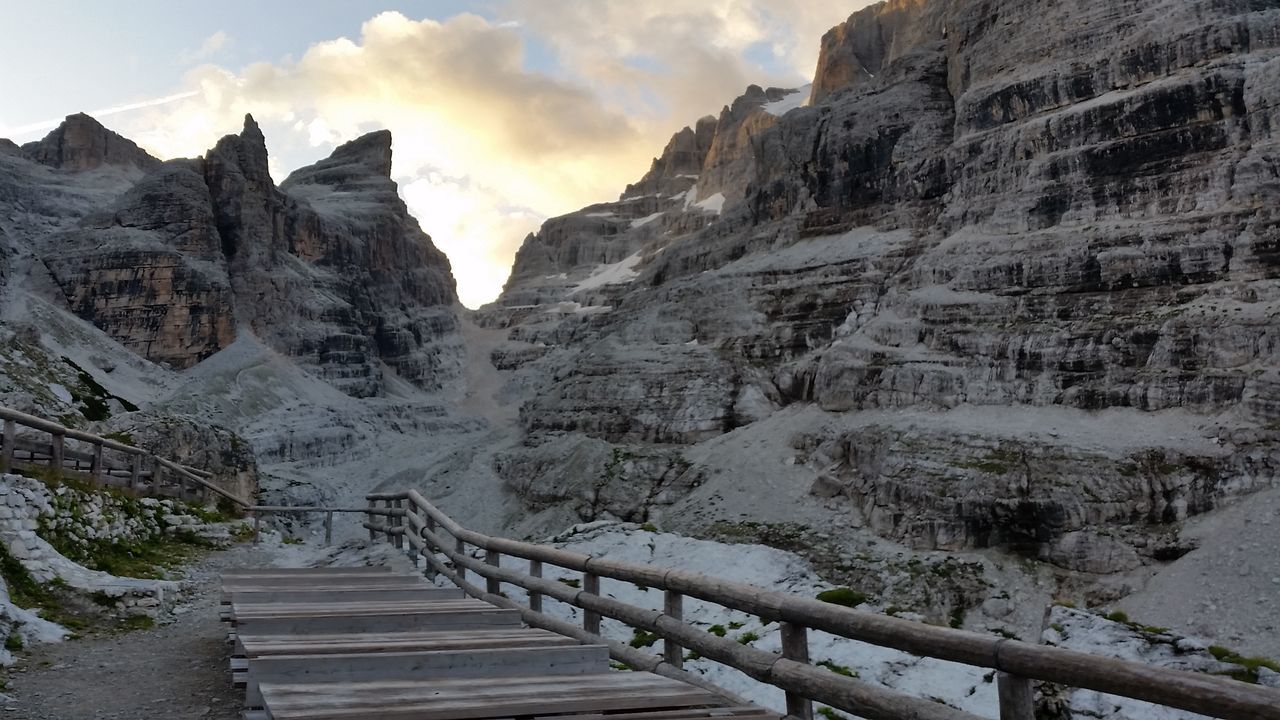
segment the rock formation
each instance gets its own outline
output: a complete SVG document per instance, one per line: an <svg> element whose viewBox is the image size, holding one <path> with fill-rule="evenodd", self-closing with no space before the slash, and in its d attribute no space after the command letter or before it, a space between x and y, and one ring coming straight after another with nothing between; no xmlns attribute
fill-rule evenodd
<svg viewBox="0 0 1280 720"><path fill-rule="evenodd" d="M373 396L384 390L383 363L422 388L435 389L458 371L460 348L456 336L455 289L447 261L409 215L390 178L391 138L384 130L339 147L330 158L296 172L278 189L268 173L265 138L250 116L240 134L225 137L204 158L161 163L85 115L73 115L45 139L0 156L0 199L14 223L0 226L0 239L12 231L47 268L71 309L144 358L187 369L231 344L244 327L350 395ZM5 242L6 256L15 245Z"/></svg>
<svg viewBox="0 0 1280 720"><path fill-rule="evenodd" d="M752 425L791 429L797 461L809 468L821 493L847 505L855 523L920 548L1006 547L1084 572L1111 572L1175 557L1188 549L1177 537L1178 522L1236 494L1274 485L1280 465L1275 316L1280 311L1276 96L1280 95L1280 10L1260 3L1200 0L1173 4L948 0L890 0L857 12L825 36L808 107L789 107L784 92L752 88L716 119L679 132L647 175L618 200L551 220L522 246L503 296L480 315L485 323L511 329L493 360L512 372L511 393L521 398L525 445L503 458L499 471L545 463L544 445L562 447L582 435L626 451L655 445L704 458L691 472L746 466L707 440ZM644 509L584 503L583 517L659 515L675 495L657 493ZM821 420L768 420L802 406L818 409ZM693 483L668 480L666 464L648 482L687 490ZM569 473L595 473L597 488L610 484L605 470L572 467Z"/></svg>

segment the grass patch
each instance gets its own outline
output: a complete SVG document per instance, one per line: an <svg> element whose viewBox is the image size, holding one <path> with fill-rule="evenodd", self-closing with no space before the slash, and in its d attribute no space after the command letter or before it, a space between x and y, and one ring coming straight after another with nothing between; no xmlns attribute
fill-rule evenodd
<svg viewBox="0 0 1280 720"><path fill-rule="evenodd" d="M826 720L849 720L849 717L841 714L830 708L824 707L816 709L816 714L823 718Z"/></svg>
<svg viewBox="0 0 1280 720"><path fill-rule="evenodd" d="M824 602L850 607L856 607L866 602L869 598L866 594L852 589L848 587L840 587L820 592L819 592L815 598Z"/></svg>
<svg viewBox="0 0 1280 720"><path fill-rule="evenodd" d="M732 621L728 623L728 629L732 630L736 630L744 627L745 623L736 621Z"/></svg>
<svg viewBox="0 0 1280 720"><path fill-rule="evenodd" d="M1107 614L1105 618L1111 621L1120 623L1129 624L1130 620L1128 616L1125 612L1117 610Z"/></svg>
<svg viewBox="0 0 1280 720"><path fill-rule="evenodd" d="M633 636L629 643L631 647L638 648L646 648L652 646L661 638L656 634L640 629L635 629Z"/></svg>
<svg viewBox="0 0 1280 720"><path fill-rule="evenodd" d="M760 639L760 636L754 632L749 631L739 636L737 640L741 645L747 645Z"/></svg>
<svg viewBox="0 0 1280 720"><path fill-rule="evenodd" d="M952 609L949 618L949 626L954 629L960 629L963 625L965 614L965 607L957 606Z"/></svg>
<svg viewBox="0 0 1280 720"><path fill-rule="evenodd" d="M143 614L131 614L123 619L117 627L121 631L125 632L151 629L155 627L155 620L150 616Z"/></svg>
<svg viewBox="0 0 1280 720"><path fill-rule="evenodd" d="M823 660L815 664L837 674L845 677L856 678L860 677L859 673L846 666L840 665L828 660Z"/></svg>
<svg viewBox="0 0 1280 720"><path fill-rule="evenodd" d="M101 437L126 445L133 447L136 447L136 443L132 435L129 433L121 431L111 431L113 432L104 433Z"/></svg>
<svg viewBox="0 0 1280 720"><path fill-rule="evenodd" d="M708 627L708 632L719 637L725 637L727 633L726 628L722 625L716 624Z"/></svg>
<svg viewBox="0 0 1280 720"><path fill-rule="evenodd" d="M556 579L563 584L576 589L581 589L581 581L577 579L563 578Z"/></svg>
<svg viewBox="0 0 1280 720"><path fill-rule="evenodd" d="M1249 683L1258 684L1260 668L1266 668L1275 672L1280 672L1280 663L1264 657L1254 657L1244 656L1226 647L1214 645L1208 649L1215 659L1221 662L1238 666L1240 669L1223 673L1236 679Z"/></svg>
<svg viewBox="0 0 1280 720"><path fill-rule="evenodd" d="M4 648L11 652L21 651L24 647L24 642L21 637L15 632L11 632L4 642Z"/></svg>

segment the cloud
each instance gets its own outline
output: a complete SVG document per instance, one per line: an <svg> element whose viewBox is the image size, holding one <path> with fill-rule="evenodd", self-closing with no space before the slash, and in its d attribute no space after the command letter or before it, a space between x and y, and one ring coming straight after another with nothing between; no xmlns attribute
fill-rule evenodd
<svg viewBox="0 0 1280 720"><path fill-rule="evenodd" d="M127 112L167 105L192 98L200 94L195 91L188 91L162 97L87 111L88 115L99 119ZM40 121L12 128L4 128L0 125L0 137L19 137L25 135L51 131L63 122L63 118Z"/></svg>
<svg viewBox="0 0 1280 720"><path fill-rule="evenodd" d="M205 61L219 54L231 41L230 35L220 30L204 39L200 47L194 51L184 51L179 58L182 63L187 64Z"/></svg>
<svg viewBox="0 0 1280 720"><path fill-rule="evenodd" d="M412 211L453 262L463 301L471 306L493 298L502 285L518 244L542 219L613 197L642 174L673 132L734 99L748 83L802 85L811 75L820 33L852 11L830 9L830 3L771 0L708 0L692 10L684 0L510 0L492 20L465 13L443 20L414 20L392 11L366 21L358 39L341 38L315 43L296 61L252 64L235 73L212 64L193 68L183 80L190 98L131 122L127 134L162 157L199 155L250 111L263 127L274 155L301 165L337 143L376 128L388 127L394 135L394 174ZM526 44L532 38L555 57L531 69ZM748 57L763 51L776 59L770 71Z"/></svg>

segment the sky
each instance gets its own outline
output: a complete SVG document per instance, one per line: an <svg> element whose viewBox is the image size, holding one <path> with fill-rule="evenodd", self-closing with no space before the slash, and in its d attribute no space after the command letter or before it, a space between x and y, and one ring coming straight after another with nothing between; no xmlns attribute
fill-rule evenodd
<svg viewBox="0 0 1280 720"><path fill-rule="evenodd" d="M272 173L278 183L292 170L327 156L337 145L374 129L387 128L393 132L393 175L410 210L452 262L462 303L473 308L498 296L519 243L547 218L617 197L625 185L640 178L674 132L705 115L716 114L750 84L798 87L812 79L821 34L870 0L522 0L255 1L132 0L128 3L57 0L0 0L7 28L44 28L49 32L6 32L0 47L0 135L21 143L41 138L68 114L85 111L161 158L200 156L225 134L239 132L245 113L253 113L267 138Z"/></svg>

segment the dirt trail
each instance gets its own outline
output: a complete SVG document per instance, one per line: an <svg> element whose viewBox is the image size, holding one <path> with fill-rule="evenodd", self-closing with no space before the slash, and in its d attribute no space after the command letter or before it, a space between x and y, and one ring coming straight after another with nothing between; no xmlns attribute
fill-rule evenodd
<svg viewBox="0 0 1280 720"><path fill-rule="evenodd" d="M242 691L231 687L228 665L229 647L225 642L226 628L218 619L218 574L223 568L273 564L268 550L241 546L210 554L188 569L188 580L195 585L172 614L153 629L110 635L95 635L58 644L40 646L20 654L19 662L7 671L6 700L0 704L0 717L30 720L143 720L147 718L222 720L237 720L242 714Z"/></svg>

